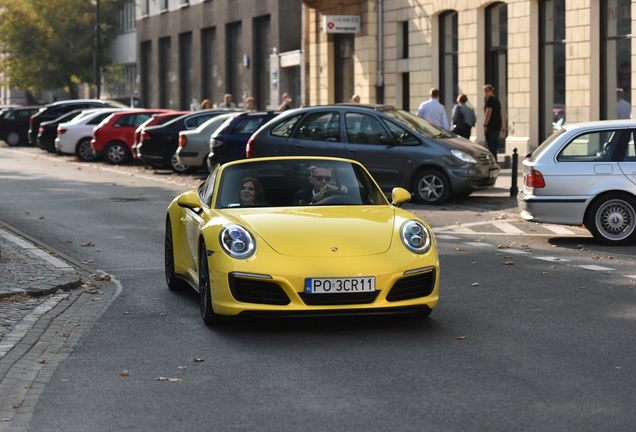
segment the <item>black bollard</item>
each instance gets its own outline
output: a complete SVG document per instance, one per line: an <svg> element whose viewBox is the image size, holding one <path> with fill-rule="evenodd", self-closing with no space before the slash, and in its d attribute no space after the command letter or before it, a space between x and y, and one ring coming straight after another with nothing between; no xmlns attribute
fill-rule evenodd
<svg viewBox="0 0 636 432"><path fill-rule="evenodd" d="M518 193L517 179L518 177L518 157L517 148L513 148L512 163L511 181L510 196L515 197Z"/></svg>

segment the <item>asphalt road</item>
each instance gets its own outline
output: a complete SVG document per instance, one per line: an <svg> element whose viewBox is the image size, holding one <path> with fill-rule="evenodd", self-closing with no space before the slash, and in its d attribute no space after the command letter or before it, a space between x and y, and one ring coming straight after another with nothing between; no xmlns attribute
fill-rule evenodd
<svg viewBox="0 0 636 432"><path fill-rule="evenodd" d="M163 276L163 227L165 208L174 196L200 181L136 167L115 168L100 164L82 164L40 153L38 149L0 149L0 219L99 271L108 272L121 287L121 293L53 375L40 397L28 430L39 431L196 431L225 430L294 431L298 430L433 431L630 431L636 430L636 346L632 341L636 311L636 245L622 248L601 247L580 227L557 233L554 227L524 223L517 218L514 199L474 196L440 207L406 205L429 221L435 230L443 268L439 305L428 320L387 317L296 319L239 322L213 329L203 325L195 292L170 293Z"/></svg>

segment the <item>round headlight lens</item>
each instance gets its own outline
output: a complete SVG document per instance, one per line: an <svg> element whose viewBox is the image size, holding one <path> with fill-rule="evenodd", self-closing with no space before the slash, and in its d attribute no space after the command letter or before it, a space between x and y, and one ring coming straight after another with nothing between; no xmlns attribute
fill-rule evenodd
<svg viewBox="0 0 636 432"><path fill-rule="evenodd" d="M247 230L241 226L232 224L224 227L220 234L220 243L226 253L234 258L241 259L247 259L255 252L255 243L253 238Z"/></svg>
<svg viewBox="0 0 636 432"><path fill-rule="evenodd" d="M409 220L404 223L401 228L401 238L404 245L411 251L418 254L426 253L430 249L431 243L431 236L429 230L420 222L413 220Z"/></svg>
<svg viewBox="0 0 636 432"><path fill-rule="evenodd" d="M476 164L477 160L471 155L462 151L455 149L451 149L451 154L463 162Z"/></svg>

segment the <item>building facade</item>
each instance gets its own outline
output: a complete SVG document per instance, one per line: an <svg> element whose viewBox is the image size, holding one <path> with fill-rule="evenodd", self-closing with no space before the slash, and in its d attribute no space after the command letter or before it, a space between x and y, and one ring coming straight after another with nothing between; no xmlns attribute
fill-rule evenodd
<svg viewBox="0 0 636 432"><path fill-rule="evenodd" d="M301 69L302 5L296 0L141 0L138 4L137 34L138 88L142 106L185 110L193 108L201 101L207 99L215 106L223 102L224 93L232 94L234 103L243 107L246 97L255 97L257 109L274 109L280 104L280 95L286 91L292 94L295 106L299 106L301 90Z"/></svg>
<svg viewBox="0 0 636 432"><path fill-rule="evenodd" d="M634 1L626 0L301 0L306 6L307 105L314 105L347 101L353 93L361 95L362 102L390 104L415 113L433 86L440 89L442 101L449 115L458 94L466 94L478 117L477 127L472 130L472 140L485 143L483 127L484 111L483 85L492 84L504 110L507 132L500 140L499 153L509 155L515 147L522 156L537 147L562 122L578 122L631 116L633 91L631 83L634 76L631 65L635 51L632 36ZM360 17L360 27L353 32L333 33L326 29L327 20L340 16Z"/></svg>

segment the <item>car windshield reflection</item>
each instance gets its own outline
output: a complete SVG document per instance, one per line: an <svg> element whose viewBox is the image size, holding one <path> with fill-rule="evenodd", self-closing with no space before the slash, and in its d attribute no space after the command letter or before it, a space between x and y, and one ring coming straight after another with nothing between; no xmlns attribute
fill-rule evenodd
<svg viewBox="0 0 636 432"><path fill-rule="evenodd" d="M453 138L454 135L442 128L406 111L394 109L386 109L381 112L387 116L390 117L403 125L413 130L427 138L435 139L446 138Z"/></svg>

